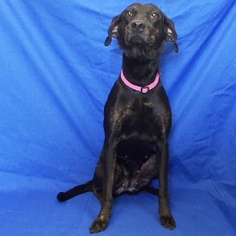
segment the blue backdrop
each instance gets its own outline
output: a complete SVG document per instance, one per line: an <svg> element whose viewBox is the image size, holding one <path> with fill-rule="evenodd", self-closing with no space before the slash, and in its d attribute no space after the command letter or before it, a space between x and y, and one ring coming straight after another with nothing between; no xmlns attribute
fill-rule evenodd
<svg viewBox="0 0 236 236"><path fill-rule="evenodd" d="M104 47L104 41L112 18L133 2L129 0L120 1L38 0L1 0L0 5L0 175L0 235L19 236L89 235L89 227L101 208L98 201L92 193L82 195L63 204L57 202L56 197L58 192L91 179L102 146L104 137L102 125L103 119L103 107L109 92L121 69L121 52L115 39L110 47ZM177 1L163 0L154 1L175 23L178 34L179 54L174 53L172 44L166 44L161 60L162 81L168 94L173 112L173 124L170 140L170 180L171 208L178 227L173 231L165 230L159 223L157 197L144 193L134 196L123 196L115 200L111 222L106 231L100 235L116 236L171 235L177 236L236 235L236 125L236 4L235 0L200 0L196 1L182 0Z"/></svg>

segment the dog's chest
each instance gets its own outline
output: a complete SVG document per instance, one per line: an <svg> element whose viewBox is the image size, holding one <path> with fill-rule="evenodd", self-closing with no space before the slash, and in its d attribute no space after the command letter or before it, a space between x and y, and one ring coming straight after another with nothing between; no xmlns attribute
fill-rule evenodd
<svg viewBox="0 0 236 236"><path fill-rule="evenodd" d="M154 133L156 133L156 129L158 125L158 115L152 102L146 99L140 100L142 99L138 99L134 101L135 102L125 104L123 107L119 108L118 117L119 117L118 122L119 127L122 134L127 134L131 133L136 132L140 134L145 133L149 133L147 134L152 135Z"/></svg>

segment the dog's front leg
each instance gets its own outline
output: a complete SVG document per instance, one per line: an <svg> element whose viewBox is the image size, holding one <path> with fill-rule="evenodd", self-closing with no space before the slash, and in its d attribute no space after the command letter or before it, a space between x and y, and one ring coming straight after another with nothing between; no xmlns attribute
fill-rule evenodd
<svg viewBox="0 0 236 236"><path fill-rule="evenodd" d="M160 184L159 195L159 211L161 224L165 227L172 230L176 227L176 224L174 219L172 215L171 214L169 206L168 184L168 167L169 151L168 147L167 136L160 141L158 145L161 151L160 164L159 180Z"/></svg>
<svg viewBox="0 0 236 236"><path fill-rule="evenodd" d="M105 230L109 222L111 214L113 199L112 193L113 191L113 185L114 173L116 161L116 148L113 141L106 141L102 151L103 169L103 191L101 201L101 208L100 212L98 216L93 223L90 228L90 233L96 233Z"/></svg>

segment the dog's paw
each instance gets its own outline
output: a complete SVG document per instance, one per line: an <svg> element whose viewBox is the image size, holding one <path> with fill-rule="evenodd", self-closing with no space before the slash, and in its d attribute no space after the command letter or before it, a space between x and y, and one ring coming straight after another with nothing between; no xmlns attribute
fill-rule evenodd
<svg viewBox="0 0 236 236"><path fill-rule="evenodd" d="M98 217L92 224L90 228L90 233L97 233L105 230L108 224L108 220L104 219L104 217Z"/></svg>
<svg viewBox="0 0 236 236"><path fill-rule="evenodd" d="M172 230L175 229L176 225L174 218L170 215L168 216L162 216L160 217L161 225L168 229Z"/></svg>

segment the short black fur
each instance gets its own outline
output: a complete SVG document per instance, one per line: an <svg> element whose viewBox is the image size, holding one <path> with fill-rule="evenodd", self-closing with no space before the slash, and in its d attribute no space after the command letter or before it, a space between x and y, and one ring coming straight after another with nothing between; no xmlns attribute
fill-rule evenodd
<svg viewBox="0 0 236 236"><path fill-rule="evenodd" d="M176 225L169 208L168 179L168 136L171 126L171 111L167 95L160 81L154 89L146 93L138 92L133 90L125 85L119 76L110 93L104 109L104 123L105 139L103 148L101 154L93 179L85 184L77 186L69 191L58 194L58 201L65 201L79 194L92 190L101 202L101 211L91 226L90 231L92 233L103 231L108 225L111 213L113 197L125 193L135 194L143 190L159 196L159 211L161 224L165 227L170 229L174 229ZM173 42L175 51L178 52L178 47L176 43L177 35L173 22L158 8L152 4L139 4L137 3L130 6L119 15L114 18L108 31L108 36L104 44L107 46L112 42L112 38L116 38L123 52L123 62L122 67L125 77L132 83L139 86L145 86L153 82L159 70L158 65L164 42ZM149 186L150 182L159 177L159 190L153 188Z"/></svg>

